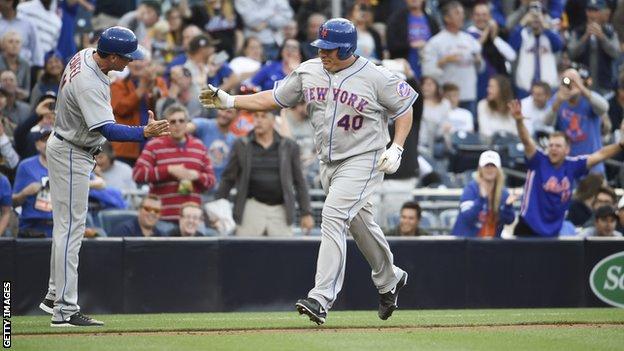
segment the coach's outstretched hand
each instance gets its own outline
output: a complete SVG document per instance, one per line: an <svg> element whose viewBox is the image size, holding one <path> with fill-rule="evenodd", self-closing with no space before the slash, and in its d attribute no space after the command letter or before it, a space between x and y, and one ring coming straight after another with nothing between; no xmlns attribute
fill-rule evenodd
<svg viewBox="0 0 624 351"><path fill-rule="evenodd" d="M400 166L403 149L402 147L398 145L393 143L390 148L383 152L377 164L378 169L383 172L387 174L392 174L396 172Z"/></svg>
<svg viewBox="0 0 624 351"><path fill-rule="evenodd" d="M208 85L208 88L202 90L199 96L199 100L205 108L226 109L234 107L234 97L222 90L211 85Z"/></svg>
<svg viewBox="0 0 624 351"><path fill-rule="evenodd" d="M156 121L154 118L154 113L150 110L148 110L148 122L143 131L144 136L147 138L166 135L170 135L169 128L169 122L166 120L160 120Z"/></svg>

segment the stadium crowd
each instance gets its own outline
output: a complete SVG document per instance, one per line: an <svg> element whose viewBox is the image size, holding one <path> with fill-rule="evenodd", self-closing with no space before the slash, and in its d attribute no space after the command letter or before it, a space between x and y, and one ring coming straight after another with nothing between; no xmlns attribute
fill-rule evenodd
<svg viewBox="0 0 624 351"><path fill-rule="evenodd" d="M147 123L149 109L170 122L171 134L141 143L115 143L104 145L91 179L87 236L293 235L293 226L301 233L318 233L319 178L313 130L304 105L269 113L204 109L197 96L209 83L231 93L244 94L270 89L303 62L318 56L311 42L317 38L319 26L331 16L332 0L61 0L0 0L0 236L51 237L52 217L45 147L54 125L56 95L65 65L79 49L96 46L99 33L108 26L120 25L134 30L147 59L130 63L125 71L111 74L112 108L118 124L139 125ZM614 189L624 186L624 54L624 0L341 0L342 16L351 20L358 29L357 54L387 68L411 84L421 95L414 106L414 127L406 142L402 166L385 180L377 197L378 219L389 235L406 236L445 234L476 237L501 237L504 227L517 222L515 235L542 237L565 235L592 236L621 236L624 231L624 197L619 202ZM416 188L465 188L456 206L438 214L417 203L411 192ZM237 230L221 223L203 205L230 198ZM511 189L524 185L524 192Z"/></svg>

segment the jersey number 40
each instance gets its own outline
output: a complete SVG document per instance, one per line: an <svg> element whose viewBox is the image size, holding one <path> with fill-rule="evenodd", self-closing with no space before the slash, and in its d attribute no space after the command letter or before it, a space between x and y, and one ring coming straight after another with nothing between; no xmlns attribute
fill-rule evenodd
<svg viewBox="0 0 624 351"><path fill-rule="evenodd" d="M364 118L360 115L351 116L349 115L345 115L337 121L337 126L344 128L345 131L348 131L350 128L354 130L359 130L362 126Z"/></svg>

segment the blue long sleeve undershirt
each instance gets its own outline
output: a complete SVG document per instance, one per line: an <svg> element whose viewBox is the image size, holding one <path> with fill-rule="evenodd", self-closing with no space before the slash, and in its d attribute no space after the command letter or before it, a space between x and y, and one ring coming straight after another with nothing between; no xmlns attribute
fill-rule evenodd
<svg viewBox="0 0 624 351"><path fill-rule="evenodd" d="M103 135L107 140L112 141L128 141L141 142L146 140L143 133L145 128L142 126L129 126L121 124L115 123L108 123L101 127L94 129Z"/></svg>

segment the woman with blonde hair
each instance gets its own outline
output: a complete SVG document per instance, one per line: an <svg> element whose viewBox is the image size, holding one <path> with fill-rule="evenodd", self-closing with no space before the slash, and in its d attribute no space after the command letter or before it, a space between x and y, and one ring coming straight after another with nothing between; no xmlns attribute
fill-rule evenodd
<svg viewBox="0 0 624 351"><path fill-rule="evenodd" d="M243 25L241 20L235 10L233 0L206 0L197 2L189 8L187 4L189 2L185 0L180 3L180 7L187 24L193 24L199 27L205 33L218 42L217 47L217 51L225 50L231 59L242 48L243 38L242 29Z"/></svg>
<svg viewBox="0 0 624 351"><path fill-rule="evenodd" d="M468 183L464 189L460 201L460 211L451 234L456 236L477 237L500 237L504 225L513 223L515 216L512 203L517 199L514 195L510 195L508 189L504 186L505 178L501 166L500 155L495 151L489 150L480 154L477 178Z"/></svg>
<svg viewBox="0 0 624 351"><path fill-rule="evenodd" d="M508 78L502 75L496 75L489 79L486 98L479 101L477 108L478 124L479 132L486 137L491 137L496 131L505 131L517 136L515 121L511 115L507 104L514 98L511 83Z"/></svg>

